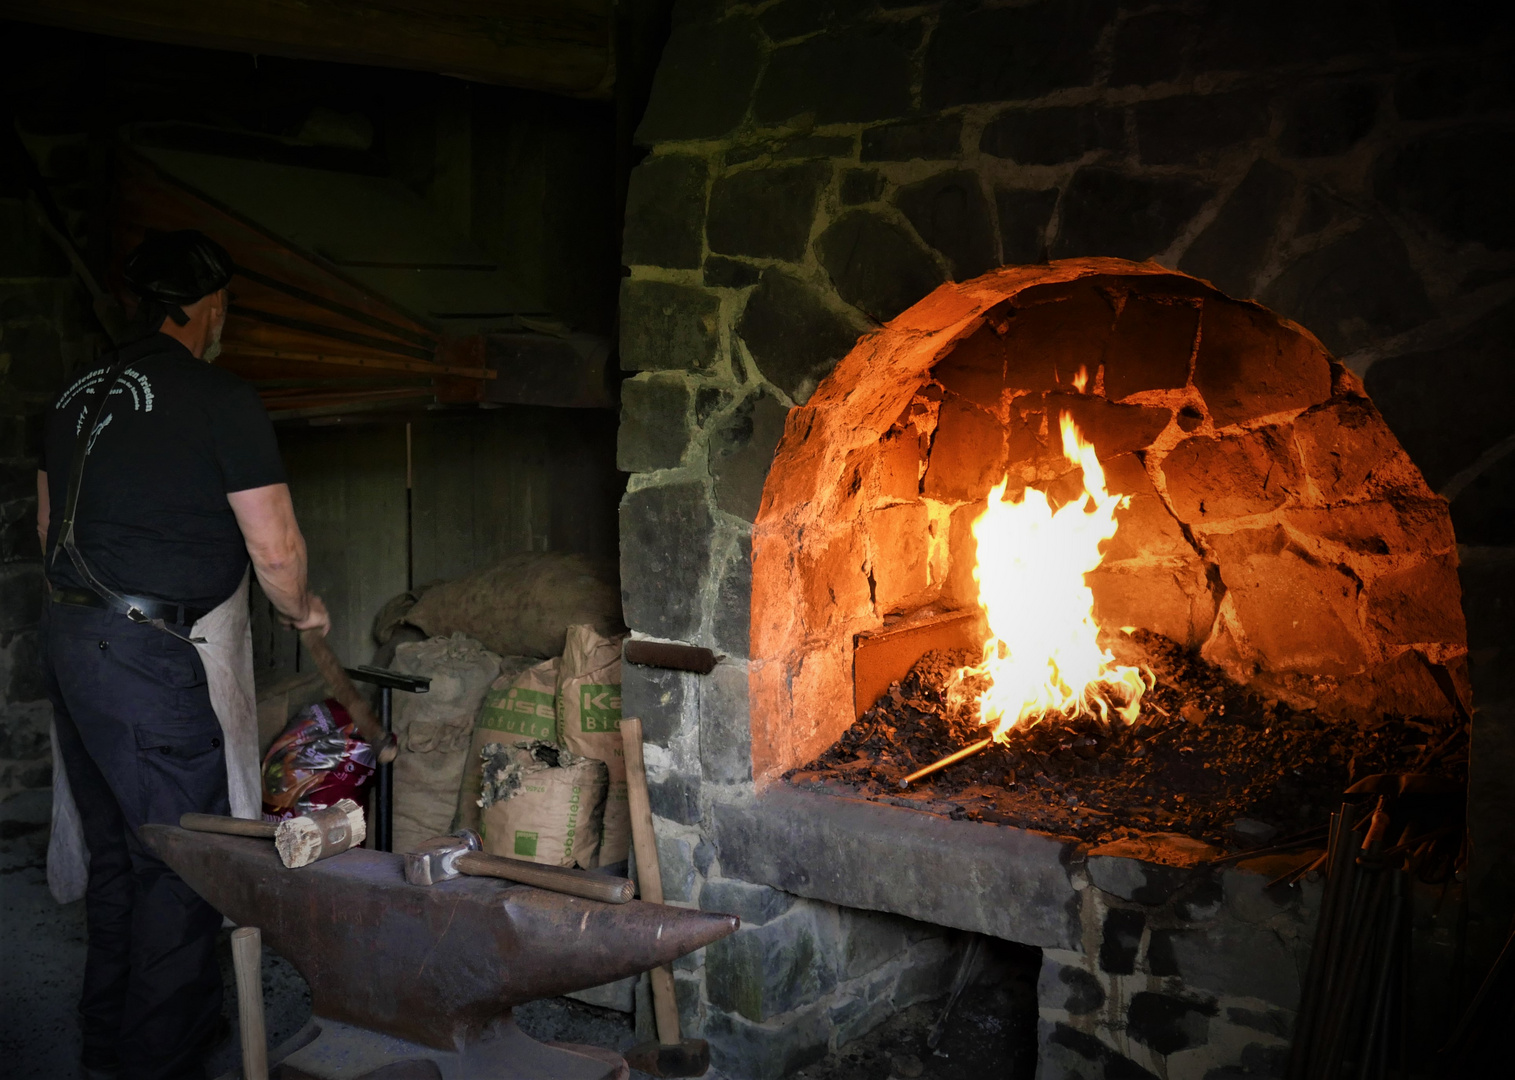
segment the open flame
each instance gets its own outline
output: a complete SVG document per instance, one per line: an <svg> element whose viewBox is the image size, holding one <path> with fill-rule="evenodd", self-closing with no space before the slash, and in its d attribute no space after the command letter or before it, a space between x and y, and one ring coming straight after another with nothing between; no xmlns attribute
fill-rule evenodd
<svg viewBox="0 0 1515 1080"><path fill-rule="evenodd" d="M1112 711L1128 724L1138 719L1140 698L1151 684L1139 668L1118 665L1110 652L1099 644L1091 591L1084 579L1102 560L1101 546L1117 532L1115 513L1127 500L1106 490L1104 472L1092 445L1084 439L1068 413L1060 414L1063 456L1082 469L1084 494L1054 510L1045 493L1029 488L1019 500L1005 499L1008 477L990 492L986 510L972 524L978 552L974 575L990 632L981 664L959 671L959 680L983 674L990 684L977 701L981 725L993 725L992 739L1003 742L1014 727L1058 712L1068 718L1089 714L1108 724Z"/></svg>

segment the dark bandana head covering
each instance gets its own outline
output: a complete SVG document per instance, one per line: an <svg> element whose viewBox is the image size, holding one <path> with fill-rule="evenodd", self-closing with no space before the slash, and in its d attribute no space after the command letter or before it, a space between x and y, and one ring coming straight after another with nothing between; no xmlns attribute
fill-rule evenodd
<svg viewBox="0 0 1515 1080"><path fill-rule="evenodd" d="M124 265L126 283L144 302L138 318L155 329L166 316L182 327L189 320L181 308L225 287L235 273L235 265L227 250L196 229L170 232L152 232L128 255Z"/></svg>

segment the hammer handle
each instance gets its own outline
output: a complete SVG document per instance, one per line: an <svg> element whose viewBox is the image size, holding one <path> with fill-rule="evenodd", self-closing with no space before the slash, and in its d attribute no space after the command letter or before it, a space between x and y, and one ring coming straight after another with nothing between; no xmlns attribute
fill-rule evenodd
<svg viewBox="0 0 1515 1080"><path fill-rule="evenodd" d="M373 714L367 701L355 687L324 636L316 629L301 631L300 640L311 656L333 695L346 709L362 739L377 748L380 762L385 763L395 758L395 748L390 745L389 737Z"/></svg>
<svg viewBox="0 0 1515 1080"><path fill-rule="evenodd" d="M179 823L180 827L188 830L267 839L274 837L278 827L277 823L258 820L252 820L198 813L186 813L181 816Z"/></svg>
<svg viewBox="0 0 1515 1080"><path fill-rule="evenodd" d="M631 880L574 869L535 863L477 852L468 852L458 858L455 865L460 872L474 876L489 876L552 891L615 904L627 903L632 897L634 888Z"/></svg>
<svg viewBox="0 0 1515 1080"><path fill-rule="evenodd" d="M624 749L633 852L636 862L643 901L662 903L664 899L659 861L646 778L642 722L639 718L627 717L620 721L620 732ZM649 972L655 1024L660 1044L667 1046L681 1045L682 1039L672 969L665 963Z"/></svg>

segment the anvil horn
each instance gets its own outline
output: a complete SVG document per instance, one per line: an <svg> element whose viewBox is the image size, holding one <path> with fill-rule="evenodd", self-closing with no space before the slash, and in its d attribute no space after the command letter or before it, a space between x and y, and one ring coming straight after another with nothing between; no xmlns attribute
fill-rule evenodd
<svg viewBox="0 0 1515 1080"><path fill-rule="evenodd" d="M296 870L285 868L268 842L148 824L139 830L141 840L217 910L238 924L260 926L264 941L297 968L311 986L313 1013L447 1051L482 1037L517 1004L603 984L664 964L735 932L740 922L733 916L640 902L613 905L478 877L462 877L427 887L409 886L403 879L403 856L359 849Z"/></svg>

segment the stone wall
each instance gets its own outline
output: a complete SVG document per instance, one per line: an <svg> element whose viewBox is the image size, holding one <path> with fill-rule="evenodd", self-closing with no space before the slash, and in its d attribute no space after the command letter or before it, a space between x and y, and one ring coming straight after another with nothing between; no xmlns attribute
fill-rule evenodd
<svg viewBox="0 0 1515 1080"><path fill-rule="evenodd" d="M46 702L38 651L37 628L43 597L41 554L36 533L36 475L42 435L42 416L70 372L92 360L100 342L88 305L88 297L74 279L65 256L33 216L18 165L7 157L0 165L0 800L27 789L51 785L50 705ZM82 218L81 189L73 185L84 177L89 146L83 137L49 137L38 142L43 169L78 223Z"/></svg>
<svg viewBox="0 0 1515 1080"><path fill-rule="evenodd" d="M1469 926L1506 927L1515 892L1498 851L1513 842L1505 811L1478 812L1506 798L1513 692L1501 672L1515 665L1507 598L1515 569L1514 436L1506 386L1515 316L1515 222L1504 194L1515 148L1509 17L1484 4L1059 0L1012 4L697 0L680 4L638 138L650 154L631 176L623 251L621 359L626 371L619 465L633 474L621 509L625 617L637 634L707 644L726 658L706 677L626 667L625 706L646 719L660 831L683 850L691 903L720 863L711 810L751 793L751 735L747 723L751 531L784 421L863 335L947 280L966 280L998 265L1087 255L1155 260L1262 303L1310 330L1359 377L1432 490L1448 497L1460 547L1477 723L1474 774L1475 883L1483 889ZM680 977L705 989L685 1002L720 1052L746 1045L724 1031L732 1014L713 1001L700 957ZM743 1032L793 1030L772 1019Z"/></svg>

